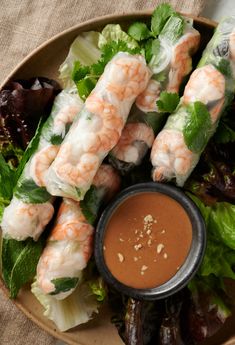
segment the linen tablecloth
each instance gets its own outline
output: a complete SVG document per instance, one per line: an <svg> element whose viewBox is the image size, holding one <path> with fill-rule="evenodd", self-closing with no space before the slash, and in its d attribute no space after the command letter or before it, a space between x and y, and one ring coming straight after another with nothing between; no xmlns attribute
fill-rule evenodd
<svg viewBox="0 0 235 345"><path fill-rule="evenodd" d="M0 84L13 68L31 51L52 36L72 26L89 19L108 14L130 12L136 10L149 9L154 8L157 4L168 1L162 0L151 1L147 0L60 0L0 0ZM50 345L55 344L56 340L51 336L40 329L29 320L15 306L12 302L6 299L0 290L0 345L20 345L24 344L43 345ZM199 15L204 7L206 0L173 0L168 2L172 4L176 10L195 15Z"/></svg>

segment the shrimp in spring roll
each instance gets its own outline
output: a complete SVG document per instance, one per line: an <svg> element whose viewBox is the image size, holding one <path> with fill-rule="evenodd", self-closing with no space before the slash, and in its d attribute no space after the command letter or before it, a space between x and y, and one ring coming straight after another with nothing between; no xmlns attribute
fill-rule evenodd
<svg viewBox="0 0 235 345"><path fill-rule="evenodd" d="M71 198L78 201L83 199L86 192L90 187L93 179L100 165L111 149L117 144L126 121L132 105L138 95L145 89L151 75L143 57L139 55L131 55L120 51L106 66L103 75L101 76L92 92L88 97L80 113L79 119L75 120L70 130L62 144L56 158L49 169L46 179L46 187L49 193L53 195Z"/></svg>
<svg viewBox="0 0 235 345"><path fill-rule="evenodd" d="M72 293L81 279L82 271L86 266L92 254L93 248L93 239L94 227L88 221L83 213L80 203L70 199L64 198L60 207L55 224L50 235L46 246L42 254L37 267L37 282L43 293L52 295L59 299L63 299ZM92 184L95 189L95 193L99 204L103 199L110 200L120 187L120 178L116 171L110 165L102 164L96 174Z"/></svg>
<svg viewBox="0 0 235 345"><path fill-rule="evenodd" d="M38 145L36 150L27 163L17 183L13 198L9 206L5 208L1 225L3 232L3 236L22 241L30 236L36 241L53 216L54 210L53 204L53 199L50 194L46 191L44 181L46 172L58 152L60 144L66 134L67 128L72 122L74 118L82 106L82 102L73 90L64 90L56 97L51 114L43 126Z"/></svg>
<svg viewBox="0 0 235 345"><path fill-rule="evenodd" d="M164 120L164 116L159 113L156 102L159 98L161 92L166 91L174 93L178 93L183 80L192 70L192 55L197 51L200 41L200 33L192 27L192 23L187 21L182 17L171 16L163 28L159 36L158 40L160 48L158 54L153 56L149 64L153 72L153 76L149 82L146 88L137 98L135 104L132 108L128 121L123 131L119 141L110 154L110 162L118 169L123 172L129 171L134 166L141 164L143 158L147 152L152 146L156 133ZM147 115L150 112L155 114L155 121L159 121L157 127L153 129L151 125L146 121ZM184 26L184 30L182 30L182 34L175 37L174 32L176 23Z"/></svg>
<svg viewBox="0 0 235 345"><path fill-rule="evenodd" d="M185 182L198 162L201 154L207 143L216 130L220 118L225 108L231 100L235 90L235 76L234 72L235 64L235 17L230 17L224 19L218 26L214 35L205 50L197 68L192 74L185 88L180 104L174 113L169 117L165 126L156 138L152 148L151 156L151 160L153 167L153 180L158 181L176 179L177 186L183 186Z"/></svg>

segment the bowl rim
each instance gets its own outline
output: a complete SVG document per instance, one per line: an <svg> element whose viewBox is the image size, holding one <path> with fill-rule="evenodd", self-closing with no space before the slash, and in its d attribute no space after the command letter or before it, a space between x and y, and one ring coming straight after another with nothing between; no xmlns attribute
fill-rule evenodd
<svg viewBox="0 0 235 345"><path fill-rule="evenodd" d="M110 285L118 291L127 295L133 298L147 300L155 300L165 298L177 292L187 285L196 273L202 261L205 252L206 242L206 229L205 222L200 211L197 206L189 196L179 188L169 184L154 182L145 182L133 185L122 190L108 205L102 213L96 226L94 252L95 259L97 267L100 273L109 285ZM192 238L190 248L185 260L178 271L166 282L153 288L144 288L146 289L133 288L121 282L113 276L105 262L103 246L107 225L113 215L120 205L130 198L143 193L153 193L165 195L174 200L185 210L190 220L192 227Z"/></svg>
<svg viewBox="0 0 235 345"><path fill-rule="evenodd" d="M107 20L113 21L117 20L121 17L126 20L131 19L135 17L145 17L143 16L150 17L154 9L153 7L152 9L129 12L110 14L89 19L89 20L82 22L62 31L48 39L30 52L25 58L18 63L7 77L1 82L0 86L0 90L14 77L15 73L31 59L34 55L38 53L42 50L48 45L58 39L59 39L65 35L82 28L90 24L97 24L97 27L99 24L103 25L103 22ZM185 13L178 11L183 15L188 17L196 21L200 24L205 24L211 27L216 27L218 24L218 22L208 18L201 16L195 16L192 14Z"/></svg>
<svg viewBox="0 0 235 345"><path fill-rule="evenodd" d="M63 36L68 34L74 31L75 32L80 29L83 33L85 27L90 24L96 25L97 27L105 24L109 22L115 21L119 22L120 18L126 20L137 19L145 16L148 17L153 13L154 7L151 9L138 11L110 14L103 16L96 17L82 22L62 31L48 39L33 50L13 68L9 75L1 82L0 86L0 90L6 85L23 66L27 64L34 55L40 52L50 44L56 40L63 38ZM12 301L17 307L20 310L31 320L38 326L43 330L47 332L58 339L65 341L70 345L87 345L76 340L76 343L71 339L69 339L65 336L66 332L61 332L56 328L44 323L39 319L32 314L28 307L22 304L18 298ZM208 18L201 16L195 16L191 14L180 13L191 18L198 24L204 24L210 27L211 29L216 27L218 24L218 22ZM5 286L0 273L0 288L3 292L7 298L9 298L9 294L8 290Z"/></svg>

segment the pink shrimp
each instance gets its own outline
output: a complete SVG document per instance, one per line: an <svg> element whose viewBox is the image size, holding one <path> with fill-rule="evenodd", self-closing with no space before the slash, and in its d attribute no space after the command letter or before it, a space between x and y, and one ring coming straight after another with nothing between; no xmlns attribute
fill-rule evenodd
<svg viewBox="0 0 235 345"><path fill-rule="evenodd" d="M55 158L59 150L59 146L54 145L50 145L43 148L34 155L30 164L30 174L37 185L41 187L45 186L45 175L48 169Z"/></svg>
<svg viewBox="0 0 235 345"><path fill-rule="evenodd" d="M111 152L111 155L120 160L125 162L129 162L133 163L137 165L140 163L148 148L152 146L154 139L154 134L153 129L144 123L128 123L124 128L120 139L116 146L115 146Z"/></svg>
<svg viewBox="0 0 235 345"><path fill-rule="evenodd" d="M168 92L177 93L179 92L179 88L181 84L184 77L191 71L192 67L192 61L191 57L198 48L200 41L200 35L198 31L193 29L193 30L185 34L173 48L173 56L172 56L168 82L167 89Z"/></svg>
<svg viewBox="0 0 235 345"><path fill-rule="evenodd" d="M136 104L138 108L145 112L157 111L156 101L158 98L160 94L161 90L161 84L157 81L153 79L151 79L148 84L146 89L138 96L136 100Z"/></svg>
<svg viewBox="0 0 235 345"><path fill-rule="evenodd" d="M178 176L184 176L190 170L193 165L194 157L195 156L187 147L185 143L184 138L182 133L176 130L170 130L164 129L159 133L154 142L151 153L151 161L154 168L153 171L153 181L161 181L166 179L171 179Z"/></svg>
<svg viewBox="0 0 235 345"><path fill-rule="evenodd" d="M61 144L60 152L60 156L55 166L56 169L62 179L66 179L70 184L75 186L79 185L82 189L83 184L84 186L91 178L92 180L99 166L99 161L98 156L92 153L83 153L80 158L79 163L73 164L74 161L73 156L73 149L72 144L68 143Z"/></svg>
<svg viewBox="0 0 235 345"><path fill-rule="evenodd" d="M86 106L88 110L98 116L101 120L101 127L99 131L95 134L94 140L91 140L89 146L86 146L87 152L108 151L115 145L119 138L124 124L123 120L119 114L117 108L113 105L105 101L94 93L87 98L86 102Z"/></svg>
<svg viewBox="0 0 235 345"><path fill-rule="evenodd" d="M37 280L40 287L44 293L48 294L54 292L55 288L53 283L53 279L64 277L79 277L82 271L86 266L93 252L93 234L94 230L93 226L89 224L82 212L80 203L64 197L58 212L55 224L49 237L47 245L42 254L37 267ZM104 196L109 197L116 193L120 185L120 179L115 170L111 167L107 165L102 165L97 172L94 180L94 184L99 190L104 188L105 192L98 196L103 199ZM55 298L62 299L71 294L74 288L66 292L59 293Z"/></svg>
<svg viewBox="0 0 235 345"><path fill-rule="evenodd" d="M130 59L128 55L127 57L123 57L115 60L110 70L109 76L109 80L116 82L114 83L110 81L107 87L107 90L116 96L121 101L134 98L138 96L146 88L146 84L150 77L150 72L143 64L140 57L135 56L135 59Z"/></svg>
<svg viewBox="0 0 235 345"><path fill-rule="evenodd" d="M96 174L93 181L93 185L100 190L103 189L103 192L105 201L109 201L118 191L120 189L121 181L119 174L117 172L111 165L107 164L102 164Z"/></svg>
<svg viewBox="0 0 235 345"><path fill-rule="evenodd" d="M68 105L67 107L63 107L60 111L56 116L54 120L54 132L57 133L62 134L63 138L64 137L67 123L68 124L71 124L73 121L75 117L81 109L81 105Z"/></svg>
<svg viewBox="0 0 235 345"><path fill-rule="evenodd" d="M186 104L197 101L201 101L203 103L207 106L211 116L212 123L215 123L218 119L218 117L224 104L225 96L225 78L213 65L207 65L202 67L195 70L192 74L185 88L183 98L183 102Z"/></svg>
<svg viewBox="0 0 235 345"><path fill-rule="evenodd" d="M38 239L47 224L48 224L52 217L54 212L54 206L49 202L38 204L32 204L26 203L20 200L15 197L14 196L9 206L5 208L2 220L1 227L4 233L13 238L20 241L24 240L30 237L36 240Z"/></svg>

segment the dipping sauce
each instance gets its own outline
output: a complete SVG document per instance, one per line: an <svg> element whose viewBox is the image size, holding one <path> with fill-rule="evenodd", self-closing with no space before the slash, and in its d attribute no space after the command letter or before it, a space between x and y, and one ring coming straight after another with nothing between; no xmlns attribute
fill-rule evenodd
<svg viewBox="0 0 235 345"><path fill-rule="evenodd" d="M164 194L149 192L143 192L138 194L131 196L124 200L113 213L106 227L103 249L105 262L113 276L118 280L127 286L139 289L153 288L163 284L173 277L184 262L189 252L192 240L192 226L189 217L184 209L178 202Z"/></svg>

